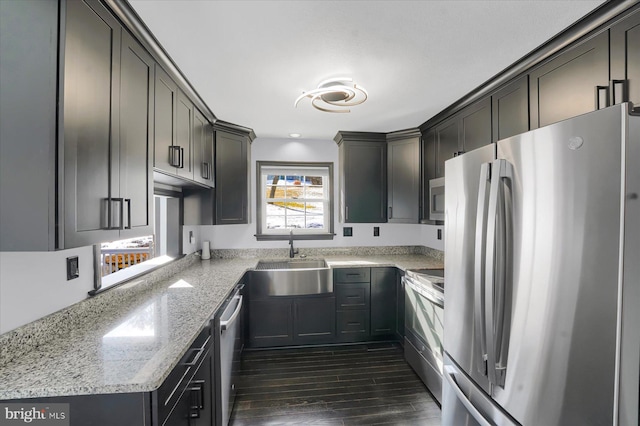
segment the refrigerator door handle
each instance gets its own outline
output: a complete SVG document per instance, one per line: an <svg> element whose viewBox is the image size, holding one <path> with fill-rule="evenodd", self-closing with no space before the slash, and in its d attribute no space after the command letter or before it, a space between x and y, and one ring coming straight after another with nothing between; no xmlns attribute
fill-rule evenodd
<svg viewBox="0 0 640 426"><path fill-rule="evenodd" d="M513 181L513 172L511 164L504 160L494 160L492 168L493 174L489 198L486 245L485 278L485 319L487 354L487 367L488 377L491 383L504 388L507 359L506 342L508 342L510 326L510 316L506 308L508 299L506 282L508 274L507 269L510 263L505 259L509 254L509 248L512 237L511 221L511 205L504 191L506 180Z"/></svg>
<svg viewBox="0 0 640 426"><path fill-rule="evenodd" d="M476 352L474 355L477 371L486 376L487 374L487 351L485 321L485 284L484 280L486 249L487 215L487 198L491 180L491 163L485 163L481 165L477 207L476 224L474 274L474 324L476 332L474 333Z"/></svg>
<svg viewBox="0 0 640 426"><path fill-rule="evenodd" d="M444 368L444 375L445 379L448 383L458 399L464 406L467 410L470 415L478 422L480 426L492 426L492 425L473 404L466 396L456 381L454 376L457 372L451 366L445 365Z"/></svg>

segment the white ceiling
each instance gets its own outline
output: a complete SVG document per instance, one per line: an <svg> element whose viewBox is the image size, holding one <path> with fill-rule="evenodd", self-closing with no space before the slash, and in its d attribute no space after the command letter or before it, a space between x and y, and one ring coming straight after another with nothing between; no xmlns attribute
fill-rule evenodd
<svg viewBox="0 0 640 426"><path fill-rule="evenodd" d="M258 137L288 137L289 133L301 133L303 138L331 140L338 130L386 132L418 126L601 4L602 0L397 1L262 1L128 0L210 108L219 119L253 128ZM346 114L333 114L316 111L306 98L294 109L294 100L304 91L313 89L322 79L349 76L369 91L369 100Z"/></svg>

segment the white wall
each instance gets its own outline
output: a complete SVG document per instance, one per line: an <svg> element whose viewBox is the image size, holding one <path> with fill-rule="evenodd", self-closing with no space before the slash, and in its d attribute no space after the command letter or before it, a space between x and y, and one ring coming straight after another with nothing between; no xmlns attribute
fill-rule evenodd
<svg viewBox="0 0 640 426"><path fill-rule="evenodd" d="M344 247L369 246L422 245L443 250L443 242L436 237L437 227L429 225L409 224L345 224L353 228L353 237L343 237L343 224L339 222L339 212L338 145L332 140L285 139L257 138L251 145L251 220L250 224L185 227L185 234L190 230L194 231L195 244L188 244L185 236L184 251L200 249L202 240L209 240L213 249L266 248L288 248L288 241L257 241L254 236L256 232L256 161L265 161L330 162L334 164L334 230L336 237L332 240L296 241L296 247ZM380 237L373 237L373 226L380 226Z"/></svg>
<svg viewBox="0 0 640 426"><path fill-rule="evenodd" d="M0 334L4 333L25 324L50 314L87 298L87 292L93 289L93 250L91 246L53 252L0 252ZM72 256L79 256L79 277L70 281L66 280L66 258Z"/></svg>

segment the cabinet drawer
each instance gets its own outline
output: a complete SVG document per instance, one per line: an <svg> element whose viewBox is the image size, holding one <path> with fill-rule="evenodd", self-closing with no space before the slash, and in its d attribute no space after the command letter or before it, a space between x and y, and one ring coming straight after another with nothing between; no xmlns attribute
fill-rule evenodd
<svg viewBox="0 0 640 426"><path fill-rule="evenodd" d="M350 309L367 309L369 305L370 291L370 283L353 283L351 284L336 284L335 287L337 303L337 310Z"/></svg>
<svg viewBox="0 0 640 426"><path fill-rule="evenodd" d="M339 311L337 314L337 319L338 339L342 341L349 341L366 340L369 336L369 314L368 310L353 310L351 311Z"/></svg>
<svg viewBox="0 0 640 426"><path fill-rule="evenodd" d="M198 366L206 356L212 343L212 336L210 323L201 332L183 356L176 367L171 371L163 383L158 389L157 394L158 412L159 418L163 419L168 416L171 411L178 401L182 392L187 385L190 379L196 371Z"/></svg>
<svg viewBox="0 0 640 426"><path fill-rule="evenodd" d="M346 268L342 269L335 269L335 282L342 283L361 282L370 282L370 268Z"/></svg>

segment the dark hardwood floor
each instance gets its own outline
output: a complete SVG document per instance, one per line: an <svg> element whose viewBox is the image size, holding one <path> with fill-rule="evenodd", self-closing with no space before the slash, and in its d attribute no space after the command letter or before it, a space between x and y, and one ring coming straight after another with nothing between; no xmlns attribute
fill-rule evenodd
<svg viewBox="0 0 640 426"><path fill-rule="evenodd" d="M242 362L242 373L235 405L230 422L230 426L253 425L298 425L302 424L325 425L414 425L440 426L440 409L423 384L404 360L402 347L397 344L381 343L343 346L255 351L245 351Z"/></svg>

